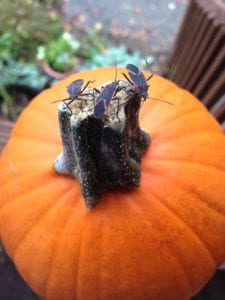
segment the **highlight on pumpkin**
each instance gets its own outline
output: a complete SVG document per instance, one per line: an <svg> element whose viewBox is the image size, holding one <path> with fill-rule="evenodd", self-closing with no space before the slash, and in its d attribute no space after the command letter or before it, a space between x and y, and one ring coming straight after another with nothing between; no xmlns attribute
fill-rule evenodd
<svg viewBox="0 0 225 300"><path fill-rule="evenodd" d="M124 80L115 80L101 85L99 88L90 88L91 80L84 84L84 79L78 79L74 81L67 86L67 90L69 97L62 100L63 103L59 105L59 120L63 149L62 153L58 156L54 164L55 170L59 173L73 175L79 180L85 203L89 211L99 202L102 195L106 190L113 188L124 188L129 189L138 187L140 183L140 165L142 156L149 145L150 141L149 134L140 128L139 123L139 112L142 99L146 100L148 96L148 90L149 86L147 82L152 78L153 74L146 78L142 72L134 65L128 63L127 68L130 78L123 72Z"/></svg>

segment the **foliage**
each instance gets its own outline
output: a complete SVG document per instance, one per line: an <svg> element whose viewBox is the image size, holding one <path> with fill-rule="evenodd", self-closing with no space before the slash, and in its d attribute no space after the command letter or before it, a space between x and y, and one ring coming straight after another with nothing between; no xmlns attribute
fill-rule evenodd
<svg viewBox="0 0 225 300"><path fill-rule="evenodd" d="M47 62L53 69L59 72L64 72L69 70L73 68L77 63L80 58L83 61L90 60L88 61L93 61L97 55L101 55L101 54L106 48L108 44L104 36L98 34L98 31L92 30L86 34L80 41L73 36L69 33L63 33L63 35L56 40L51 41L44 45L38 47L37 57L39 60Z"/></svg>
<svg viewBox="0 0 225 300"><path fill-rule="evenodd" d="M105 36L100 34L97 30L92 30L85 35L80 41L68 33L64 33L58 40L52 41L45 45L39 46L37 56L38 60L46 61L54 70L62 72L73 68L73 66L77 63L77 59L81 60L81 63L78 69L81 70L98 68L97 67L113 65L123 66L131 62L136 65L140 65L143 60L138 51L130 53L126 49L125 45L115 46L108 42ZM148 57L148 61L152 63L154 57Z"/></svg>
<svg viewBox="0 0 225 300"><path fill-rule="evenodd" d="M12 1L2 0L0 19L1 26L0 31L0 65L3 75L0 80L0 107L2 113L10 112L15 103L14 94L12 97L10 89L8 92L7 87L12 84L24 85L25 84L32 88L41 89L45 84L47 78L42 76L38 67L34 62L37 58L48 63L54 69L59 72L65 72L70 71L82 61L79 70L97 68L95 67L110 65L118 65L125 64L132 61L135 65L140 65L141 59L139 52L128 53L124 45L116 47L112 46L108 41L105 36L98 31L94 30L89 31L84 37L79 40L73 37L70 33L66 32L63 28L61 15L56 12L61 9L61 4L60 0L50 0L46 1L36 0L24 0Z"/></svg>
<svg viewBox="0 0 225 300"><path fill-rule="evenodd" d="M78 40L74 39L70 33L69 33L64 32L62 36L59 37L59 39L51 41L45 45L42 45L38 47L37 58L40 60L45 61L55 70L59 72L62 72L67 71L73 68L76 63L76 56L75 56L80 46L80 42Z"/></svg>
<svg viewBox="0 0 225 300"><path fill-rule="evenodd" d="M0 67L2 75L0 78L0 112L15 120L16 116L15 110L17 94L13 91L11 87L15 85L20 86L27 86L31 88L29 89L41 90L46 83L46 79L40 73L38 68L36 64L31 62L26 62L12 59L11 46L12 41L12 37L10 32L4 32L0 37L0 50L1 48L0 57Z"/></svg>
<svg viewBox="0 0 225 300"><path fill-rule="evenodd" d="M79 69L82 70L88 69L92 69L103 66L113 66L111 65L124 66L131 62L135 65L139 65L142 63L143 59L138 51L132 52L133 53L128 53L126 48L123 44L119 46L108 46L108 48L101 52L95 53L95 55L90 56L90 58L86 60L85 59ZM149 58L148 60L152 62L154 58L150 57Z"/></svg>
<svg viewBox="0 0 225 300"><path fill-rule="evenodd" d="M0 83L5 86L10 85L16 84L21 85L26 85L31 87L35 89L42 89L46 82L46 78L40 75L40 72L36 64L31 62L22 62L11 60L6 62L8 63L3 64L2 65L0 61L0 67L4 75L0 79Z"/></svg>
<svg viewBox="0 0 225 300"><path fill-rule="evenodd" d="M41 1L35 0L24 0L12 1L2 0L1 5L0 24L1 22L0 35L0 66L2 74L0 81L0 112L14 119L16 116L14 112L16 104L16 100L18 97L18 93L11 89L12 85L22 86L26 85L28 92L32 91L32 89L39 90L45 86L46 78L42 76L36 64L33 62L37 51L37 46L48 41L57 36L62 32L62 27L61 18L57 16L55 8L58 8L60 1L56 0ZM30 97L34 93L29 93Z"/></svg>
<svg viewBox="0 0 225 300"><path fill-rule="evenodd" d="M8 50L12 59L18 60L22 59L29 60L33 60L36 54L37 46L43 43L47 43L50 39L55 38L62 32L62 25L61 20L54 10L52 8L54 2L44 1L34 1L22 0L12 1L2 0L1 7L0 21L1 25L0 32L0 36L5 35L8 45Z"/></svg>
<svg viewBox="0 0 225 300"><path fill-rule="evenodd" d="M25 92L26 96L27 97L23 96L23 98L29 100L29 94L31 98L41 90L45 85L47 81L47 78L41 75L36 64L29 62L22 62L11 60L4 62L0 60L0 68L4 76L0 76L0 110L2 114L7 116L11 119L16 119L18 114L22 108L18 108L16 102L19 97L18 90Z"/></svg>

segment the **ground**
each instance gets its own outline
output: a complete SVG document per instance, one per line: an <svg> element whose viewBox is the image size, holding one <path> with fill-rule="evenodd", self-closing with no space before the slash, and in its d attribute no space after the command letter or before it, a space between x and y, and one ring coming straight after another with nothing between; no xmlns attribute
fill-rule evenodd
<svg viewBox="0 0 225 300"><path fill-rule="evenodd" d="M155 58L150 71L161 74L170 54L189 1L187 0L153 0L149 1L141 0L126 0L122 2L118 0L111 1L89 0L78 1L66 0L64 6L65 19L71 23L75 35L81 30L88 30L94 28L107 35L111 41L118 44L122 43L126 45L130 51L139 51L144 56L152 55Z"/></svg>

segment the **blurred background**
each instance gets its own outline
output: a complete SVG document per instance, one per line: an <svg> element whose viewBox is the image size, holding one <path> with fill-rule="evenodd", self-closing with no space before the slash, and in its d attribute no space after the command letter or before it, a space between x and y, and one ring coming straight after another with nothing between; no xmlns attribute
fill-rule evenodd
<svg viewBox="0 0 225 300"><path fill-rule="evenodd" d="M56 81L71 73L86 69L90 69L102 66L115 64L123 66L131 62L141 68L145 68L146 64L143 58L148 57L148 69L161 75L170 54L189 0L160 0L144 1L126 0L122 2L118 0L111 1L103 0L99 1L89 0L76 1L68 0L20 0L14 1L0 0L0 8L1 12L0 19L0 66L2 75L0 79L0 95L1 99L0 106L1 115L15 121L19 113L31 98L43 89L51 85Z"/></svg>
<svg viewBox="0 0 225 300"><path fill-rule="evenodd" d="M0 152L18 115L34 96L69 74L87 69L91 69L107 65L113 65L124 66L129 63L171 79L182 87L188 89L200 99L225 127L225 74L224 70L225 62L225 12L223 0L126 0L122 1L92 0L20 0L13 1L0 0L0 68L1 72L0 81ZM39 299L25 284L2 248L0 246L0 300L28 300ZM211 299L216 300L225 299L225 270L221 268L203 291L192 299ZM147 66L144 57L148 62Z"/></svg>

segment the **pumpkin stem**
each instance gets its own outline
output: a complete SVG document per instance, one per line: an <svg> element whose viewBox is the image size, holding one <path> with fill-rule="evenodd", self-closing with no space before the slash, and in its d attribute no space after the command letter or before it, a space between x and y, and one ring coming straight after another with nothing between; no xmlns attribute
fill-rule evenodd
<svg viewBox="0 0 225 300"><path fill-rule="evenodd" d="M125 81L121 80L119 83L121 87L111 101L109 106L101 118L94 118L93 111L99 93L97 89L86 89L84 94L72 102L69 106L64 103L60 103L58 112L59 116L59 121L63 150L54 163L54 167L57 172L63 174L71 174L79 180L85 203L89 211L99 202L103 193L110 188L116 188L120 187L129 189L138 187L140 183L140 163L144 152L147 148L150 142L150 138L147 132L146 132L139 127L139 113L141 101L140 95Z"/></svg>

